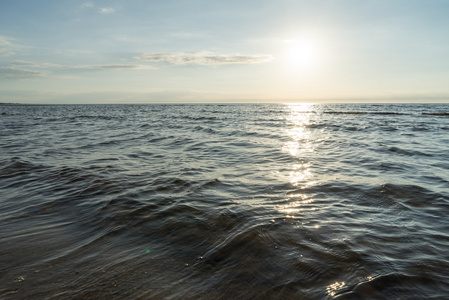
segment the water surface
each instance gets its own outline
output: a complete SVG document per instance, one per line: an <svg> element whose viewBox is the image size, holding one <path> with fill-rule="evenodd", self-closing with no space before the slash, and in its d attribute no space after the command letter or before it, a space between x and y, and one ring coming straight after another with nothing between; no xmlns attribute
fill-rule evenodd
<svg viewBox="0 0 449 300"><path fill-rule="evenodd" d="M60 299L64 298L133 299L439 299L449 296L449 126L449 105L423 104L403 105L370 104L295 105L254 104L250 105L90 105L56 106L0 106L0 299Z"/></svg>

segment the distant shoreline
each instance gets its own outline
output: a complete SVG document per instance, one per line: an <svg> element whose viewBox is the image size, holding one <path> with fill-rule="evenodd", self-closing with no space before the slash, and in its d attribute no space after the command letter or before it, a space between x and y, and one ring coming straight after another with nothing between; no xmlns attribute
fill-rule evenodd
<svg viewBox="0 0 449 300"><path fill-rule="evenodd" d="M14 103L0 103L0 106L48 106L52 104L30 104Z"/></svg>
<svg viewBox="0 0 449 300"><path fill-rule="evenodd" d="M358 105L362 104L373 105L416 105L429 104L448 105L449 102L412 102L408 103L404 102L393 102L389 103L383 102L366 102L368 103L360 102L294 102L231 102L227 103L223 102L190 102L192 103L184 102L164 102L142 103L35 103L37 104L29 103L8 103L0 102L0 106L53 106L76 105L217 105L221 106L226 105L235 105L258 104L283 104L290 105L313 104L323 104L327 105L329 104L334 105L332 104Z"/></svg>

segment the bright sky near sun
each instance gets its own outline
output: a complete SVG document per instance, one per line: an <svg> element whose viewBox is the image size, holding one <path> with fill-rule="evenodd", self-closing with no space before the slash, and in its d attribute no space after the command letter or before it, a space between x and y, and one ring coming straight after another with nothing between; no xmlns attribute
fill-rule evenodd
<svg viewBox="0 0 449 300"><path fill-rule="evenodd" d="M164 1L124 0L120 1L2 0L0 4L0 102L45 103L109 103L234 102L347 102L449 102L449 0L342 0L312 1L295 0L234 0L220 1L206 0Z"/></svg>

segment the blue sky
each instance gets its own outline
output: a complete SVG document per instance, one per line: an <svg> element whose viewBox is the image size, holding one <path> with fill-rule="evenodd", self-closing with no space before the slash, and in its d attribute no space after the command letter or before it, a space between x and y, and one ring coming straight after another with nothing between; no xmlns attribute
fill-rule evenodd
<svg viewBox="0 0 449 300"><path fill-rule="evenodd" d="M449 102L449 1L380 0L366 1L344 0L312 1L291 0L267 1L211 1L197 0L175 1L145 1L141 0L113 1L43 1L5 0L0 2L0 102L45 103L98 103L249 102Z"/></svg>

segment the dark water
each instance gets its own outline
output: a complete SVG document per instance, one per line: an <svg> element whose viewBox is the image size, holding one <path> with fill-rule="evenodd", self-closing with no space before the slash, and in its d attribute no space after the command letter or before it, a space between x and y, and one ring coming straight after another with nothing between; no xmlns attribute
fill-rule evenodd
<svg viewBox="0 0 449 300"><path fill-rule="evenodd" d="M0 106L0 299L368 299L440 299L449 297L449 125L449 105L156 105Z"/></svg>

